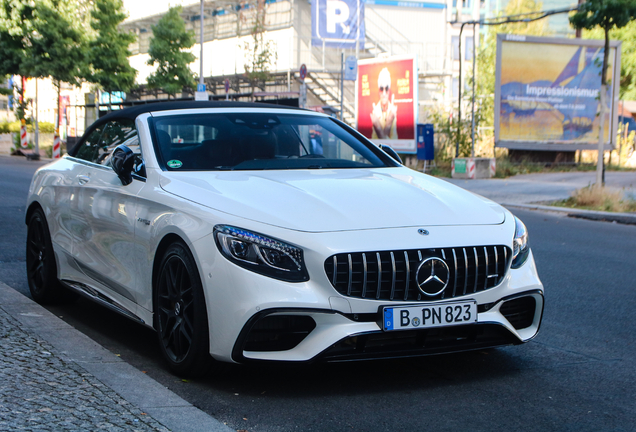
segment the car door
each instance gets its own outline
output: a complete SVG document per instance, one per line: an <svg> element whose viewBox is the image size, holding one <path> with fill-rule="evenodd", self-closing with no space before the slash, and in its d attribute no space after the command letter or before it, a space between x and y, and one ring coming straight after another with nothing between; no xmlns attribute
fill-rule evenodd
<svg viewBox="0 0 636 432"><path fill-rule="evenodd" d="M138 253L144 253L136 247L134 230L136 219L137 195L144 184L143 178L136 176L131 184L124 186L110 165L110 157L114 149L121 144L126 144L138 151L138 136L132 119L113 120L107 124L99 141L90 154L86 152L86 161L84 170L78 175L78 193L75 204L76 223L82 227L74 238L73 256L84 276L80 282L98 290L133 313L138 302L135 293L135 287L138 270Z"/></svg>

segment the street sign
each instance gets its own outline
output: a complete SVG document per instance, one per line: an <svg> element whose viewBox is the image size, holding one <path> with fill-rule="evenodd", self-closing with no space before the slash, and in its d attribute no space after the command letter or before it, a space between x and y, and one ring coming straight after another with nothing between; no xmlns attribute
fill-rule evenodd
<svg viewBox="0 0 636 432"><path fill-rule="evenodd" d="M304 82L305 79L307 75L307 68L305 64L302 64L300 67L300 80Z"/></svg>
<svg viewBox="0 0 636 432"><path fill-rule="evenodd" d="M344 74L344 80L348 80L355 81L357 78L357 60L356 56L348 56L345 61Z"/></svg>
<svg viewBox="0 0 636 432"><path fill-rule="evenodd" d="M206 90L206 85L201 83L200 83L198 84L197 85L197 92L205 92Z"/></svg>
<svg viewBox="0 0 636 432"><path fill-rule="evenodd" d="M311 4L312 12L312 45L326 47L342 49L354 49L358 46L363 47L365 39L365 23L364 14L365 2L362 0L312 0ZM371 3L382 4L387 0L378 1L371 1Z"/></svg>
<svg viewBox="0 0 636 432"><path fill-rule="evenodd" d="M225 81L224 86L225 84L225 90L226 94L229 93L230 84L229 79L226 78Z"/></svg>

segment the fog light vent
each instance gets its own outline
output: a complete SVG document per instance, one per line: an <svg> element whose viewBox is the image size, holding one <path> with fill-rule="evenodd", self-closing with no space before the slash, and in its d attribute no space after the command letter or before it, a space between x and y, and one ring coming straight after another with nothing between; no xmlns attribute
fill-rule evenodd
<svg viewBox="0 0 636 432"><path fill-rule="evenodd" d="M536 308L536 301L534 297L530 296L527 296L507 301L500 307L500 311L515 329L520 330L531 326L533 322Z"/></svg>
<svg viewBox="0 0 636 432"><path fill-rule="evenodd" d="M315 320L308 316L286 315L269 315L260 320L253 326L248 335L243 350L248 351L266 352L290 350L298 345L316 326Z"/></svg>

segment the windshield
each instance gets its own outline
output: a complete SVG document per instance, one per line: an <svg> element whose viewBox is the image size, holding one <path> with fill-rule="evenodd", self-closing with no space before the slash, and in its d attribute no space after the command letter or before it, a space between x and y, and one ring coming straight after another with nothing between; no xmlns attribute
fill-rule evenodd
<svg viewBox="0 0 636 432"><path fill-rule="evenodd" d="M156 117L151 120L154 131L155 147L166 169L171 170L262 170L285 169L355 168L385 167L391 166L388 158L381 156L381 150L373 150L331 119L318 116L269 113L229 113L219 114L180 115Z"/></svg>

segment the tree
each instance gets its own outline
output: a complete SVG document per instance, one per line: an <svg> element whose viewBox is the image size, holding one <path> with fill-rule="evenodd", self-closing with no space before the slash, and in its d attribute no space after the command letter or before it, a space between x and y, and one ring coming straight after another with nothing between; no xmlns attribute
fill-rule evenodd
<svg viewBox="0 0 636 432"><path fill-rule="evenodd" d="M273 63L277 57L275 43L271 40L264 40L265 4L265 0L256 0L256 4L250 5L249 9L253 14L254 23L251 31L252 37L252 42L244 42L243 47L245 55L245 60L244 68L246 77L252 86L252 95L254 94L255 88L265 83L270 77L270 70ZM246 15L243 15L245 21Z"/></svg>
<svg viewBox="0 0 636 432"><path fill-rule="evenodd" d="M121 32L118 26L127 17L123 10L123 0L95 0L94 8L91 12L91 21L90 26L97 32L97 36L89 44L89 72L86 78L90 81L99 84L109 95L109 110L110 108L110 94L114 91L129 91L134 85L137 72L130 64L128 58L131 54L128 48L135 40L136 36L129 32Z"/></svg>
<svg viewBox="0 0 636 432"><path fill-rule="evenodd" d="M626 100L636 100L636 21L632 21L624 27L610 30L610 39L622 41L621 50L621 68L620 91L620 98ZM584 38L597 39L604 39L604 31L598 27L583 33Z"/></svg>
<svg viewBox="0 0 636 432"><path fill-rule="evenodd" d="M601 75L600 108L600 121L598 151L597 172L597 185L602 185L604 182L604 164L603 149L605 118L606 111L607 81L607 75L608 61L610 46L610 40L609 33L611 29L625 27L628 23L636 17L636 2L633 0L588 0L579 7L578 11L569 18L571 25L576 29L592 29L599 27L603 30L605 40L603 62Z"/></svg>
<svg viewBox="0 0 636 432"><path fill-rule="evenodd" d="M58 125L61 114L60 109L60 91L62 82L80 85L80 80L87 66L87 40L84 33L78 23L73 21L73 12L70 2L58 0L36 2L34 11L33 30L26 35L28 42L28 53L23 60L21 68L21 75L36 78L51 77L57 90Z"/></svg>
<svg viewBox="0 0 636 432"><path fill-rule="evenodd" d="M184 22L180 15L181 6L173 7L152 27L153 37L150 42L149 53L150 58L147 63L152 66L157 64L157 70L148 77L148 87L152 89L161 88L169 95L173 95L187 87L193 88L196 84L195 75L188 66L197 58L191 53L183 50L191 48L195 43L194 32L186 30Z"/></svg>
<svg viewBox="0 0 636 432"><path fill-rule="evenodd" d="M29 2L22 0L0 0L0 74L12 74L33 78L52 77L58 89L58 113L60 81L78 84L85 64L86 54L86 38L82 28L81 14L78 20L78 13L81 9L80 5L91 0L40 0L36 2ZM22 118L24 106L18 109L18 116ZM26 102L22 94L21 101Z"/></svg>
<svg viewBox="0 0 636 432"><path fill-rule="evenodd" d="M28 6L17 0L0 0L0 77L9 74L14 75L20 73L20 67L25 56L25 50L24 39L26 28L32 17L33 8Z"/></svg>
<svg viewBox="0 0 636 432"><path fill-rule="evenodd" d="M87 39L83 26L81 8L88 0L40 0L36 2L29 2L22 0L0 0L0 74L16 74L26 77L38 78L51 77L58 88L58 113L60 82L78 84L86 65Z"/></svg>
<svg viewBox="0 0 636 432"><path fill-rule="evenodd" d="M11 95L13 94L13 90L12 88L8 88L2 87L2 83L6 83L8 80L8 76L0 74L0 95Z"/></svg>

